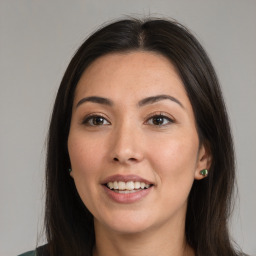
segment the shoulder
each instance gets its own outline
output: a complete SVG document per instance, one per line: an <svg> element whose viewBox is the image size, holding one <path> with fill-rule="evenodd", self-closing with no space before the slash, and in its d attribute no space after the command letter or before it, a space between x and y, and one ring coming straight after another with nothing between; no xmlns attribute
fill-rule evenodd
<svg viewBox="0 0 256 256"><path fill-rule="evenodd" d="M22 254L18 255L19 256L47 256L49 255L47 249L47 245L44 245L39 247L35 250L26 252Z"/></svg>
<svg viewBox="0 0 256 256"><path fill-rule="evenodd" d="M31 251L24 253L17 256L36 256L36 251Z"/></svg>

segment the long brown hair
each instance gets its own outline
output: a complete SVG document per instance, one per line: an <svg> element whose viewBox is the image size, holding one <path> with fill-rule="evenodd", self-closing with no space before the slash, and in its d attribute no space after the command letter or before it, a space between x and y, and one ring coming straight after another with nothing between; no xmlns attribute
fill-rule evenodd
<svg viewBox="0 0 256 256"><path fill-rule="evenodd" d="M198 256L238 255L233 247L228 230L228 221L232 204L232 197L235 179L234 153L230 127L219 83L213 67L205 51L195 37L182 25L174 21L159 19L140 20L131 18L114 22L100 29L88 38L80 47L72 59L62 79L53 110L49 132L46 171L46 195L45 224L49 255L91 255L94 244L94 236L93 217L81 200L72 179L69 174L70 162L67 147L67 141L70 127L71 113L76 86L84 70L95 60L101 56L111 53L142 50L160 53L171 61L176 67L182 80L194 111L200 142L208 145L212 154L212 164L207 178L200 181L195 181L189 196L186 220L186 235L187 241L194 250Z"/></svg>

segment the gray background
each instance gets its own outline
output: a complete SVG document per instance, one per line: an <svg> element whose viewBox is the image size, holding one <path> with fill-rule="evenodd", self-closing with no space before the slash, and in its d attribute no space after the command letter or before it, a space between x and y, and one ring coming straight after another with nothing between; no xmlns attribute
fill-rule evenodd
<svg viewBox="0 0 256 256"><path fill-rule="evenodd" d="M232 125L236 149L237 159L239 198L231 224L231 231L238 244L249 254L256 255L256 205L255 201L256 193L256 172L254 164L256 157L256 6L255 0L182 0L178 1L166 0L126 0L93 0L87 1L77 0L73 1L63 0L0 0L0 137L0 252L0 256L11 256L25 251L34 248L39 233L39 242L44 243L43 236L40 236L43 215L45 142L49 118L55 94L65 69L71 57L84 38L101 24L112 19L122 17L126 14L144 16L150 14L156 16L172 17L189 27L194 32L209 54L215 67L222 85Z"/></svg>

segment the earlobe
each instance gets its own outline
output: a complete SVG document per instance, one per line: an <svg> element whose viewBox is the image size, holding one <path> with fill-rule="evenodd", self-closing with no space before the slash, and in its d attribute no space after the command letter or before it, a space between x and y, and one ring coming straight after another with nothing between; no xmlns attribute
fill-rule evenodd
<svg viewBox="0 0 256 256"><path fill-rule="evenodd" d="M195 173L195 178L196 180L200 180L208 176L208 174L212 161L212 157L209 145L207 144L209 143L203 143L200 148L198 153L197 166Z"/></svg>
<svg viewBox="0 0 256 256"><path fill-rule="evenodd" d="M199 172L202 176L206 177L207 175L208 177L208 170L206 169L204 169Z"/></svg>
<svg viewBox="0 0 256 256"><path fill-rule="evenodd" d="M69 170L68 170L71 177L73 178L72 169L70 167Z"/></svg>

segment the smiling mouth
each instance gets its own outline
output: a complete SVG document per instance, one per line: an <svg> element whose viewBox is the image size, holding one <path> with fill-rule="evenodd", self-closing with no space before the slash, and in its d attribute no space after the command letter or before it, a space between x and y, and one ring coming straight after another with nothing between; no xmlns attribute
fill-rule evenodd
<svg viewBox="0 0 256 256"><path fill-rule="evenodd" d="M105 184L104 185L109 189L117 193L122 193L124 194L133 193L150 188L154 184L148 184L144 182L134 181L130 181L126 182L122 181L112 181Z"/></svg>

